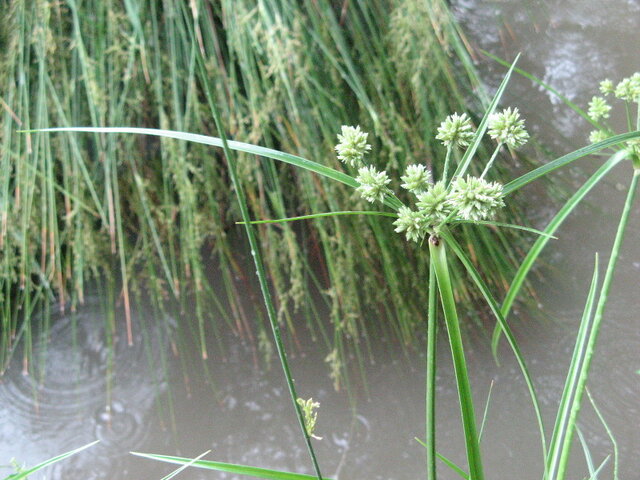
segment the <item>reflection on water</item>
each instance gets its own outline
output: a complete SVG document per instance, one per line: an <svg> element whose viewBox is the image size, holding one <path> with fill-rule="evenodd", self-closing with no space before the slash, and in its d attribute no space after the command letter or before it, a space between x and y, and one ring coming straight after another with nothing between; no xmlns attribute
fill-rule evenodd
<svg viewBox="0 0 640 480"><path fill-rule="evenodd" d="M96 304L85 307L76 317L55 318L48 342L36 345L35 358L46 349L43 380L23 375L16 361L0 383L0 465L12 457L31 464L99 438L101 444L55 467L50 478L160 478L172 468L127 455L130 450L194 456L211 449L207 458L310 473L310 467L278 366L262 372L253 367L253 350L232 336L226 338L225 362L211 355L206 376L196 349L183 349L182 357L174 357L165 340L166 322L141 313L137 321L144 323L133 347L114 337L114 359L108 355L111 335L103 310ZM576 103L585 106L603 77L617 80L639 68L640 3L632 1L458 1L452 2L472 44L510 59L520 50L523 54L520 65L559 89ZM327 477L411 480L424 473L424 453L413 437L423 435L424 397L421 361L390 360L382 345L374 345L378 363L366 365L370 394L357 389L353 394L358 413L353 414L346 392L334 393L319 346L306 345L292 363L300 395L320 401L318 453ZM548 429L552 425L592 268L594 251L609 251L624 194L615 185L628 184L630 169L622 165L605 185L591 193L592 208L582 208L565 224L547 257L558 269L557 283L539 285L541 306L550 316L545 323L529 323L513 317L512 322L538 386ZM640 441L640 376L640 331L637 314L640 262L640 210L636 207L594 360L590 388L621 448L621 476L635 479ZM488 478L540 479L539 440L524 383L507 349L503 348L503 365L495 367L484 340L472 341L467 350L477 403L483 406L492 380L494 384L483 440ZM585 143L589 128L554 97L523 78L514 78L506 94L506 102L521 109L531 129L559 151L567 151ZM439 451L464 466L455 388L446 342L441 337L438 387ZM580 427L591 446L596 465L611 452L611 441L588 403L581 413ZM505 70L482 59L483 76L496 86ZM572 466L576 479L587 472L580 447L576 444ZM181 474L183 478L236 478L231 475L193 470ZM442 479L458 478L441 465ZM147 366L162 365L159 372Z"/></svg>

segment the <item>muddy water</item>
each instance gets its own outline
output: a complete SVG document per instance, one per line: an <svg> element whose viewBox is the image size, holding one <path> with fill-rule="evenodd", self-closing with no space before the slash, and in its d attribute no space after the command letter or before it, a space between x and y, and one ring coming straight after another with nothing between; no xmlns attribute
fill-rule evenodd
<svg viewBox="0 0 640 480"><path fill-rule="evenodd" d="M47 478L117 479L122 478L160 478L172 468L129 456L129 450L193 456L212 449L206 458L312 473L278 366L264 372L254 368L252 347L231 336L224 339L226 350L206 361L207 375L197 355L176 357L164 333L175 321L143 309L135 316L138 327L135 346L126 347L120 317L111 325L99 295L76 315L55 318L49 340L35 343L36 359L41 357L42 378L23 376L21 363L15 362L0 384L0 465L12 459L31 464L99 438L101 444L51 469ZM632 0L455 2L454 7L472 45L509 59L522 51L521 66L550 84L584 107L604 77L616 80L640 68L640 4ZM382 344L374 346L376 362L366 365L369 389L355 388L351 398L344 392L335 393L328 378L322 353L307 344L291 359L300 395L320 400L318 455L326 477L411 480L424 475L424 453L413 437L423 436L424 396L420 358L408 362ZM590 195L591 205L578 210L560 231L545 258L555 270L553 278L538 286L541 307L549 316L543 323L529 323L514 315L512 321L538 387L548 428L552 423L593 265L593 254L599 250L604 265L631 172L624 164ZM620 446L620 478L637 479L640 426L640 332L638 315L640 263L640 209L635 207L593 365L590 390ZM493 381L492 398L483 437L487 478L539 479L541 470L539 441L525 386L506 348L501 366L494 365L483 339L471 340L467 350L476 398L483 405ZM558 151L569 151L584 144L590 128L552 95L525 79L513 78L504 102L521 108L532 131ZM439 338L440 373L438 383L439 451L464 466L455 388L445 338ZM580 425L596 467L612 450L611 441L590 406L583 408ZM489 84L496 86L505 70L478 56L481 69ZM565 179L576 186L597 162L591 160L565 173ZM571 467L575 479L588 472L581 447L576 443ZM554 206L549 199L541 209L538 197L532 203L532 216L543 226ZM194 470L180 474L185 478L235 478L229 475ZM441 479L457 478L441 465ZM611 458L602 478L611 478Z"/></svg>

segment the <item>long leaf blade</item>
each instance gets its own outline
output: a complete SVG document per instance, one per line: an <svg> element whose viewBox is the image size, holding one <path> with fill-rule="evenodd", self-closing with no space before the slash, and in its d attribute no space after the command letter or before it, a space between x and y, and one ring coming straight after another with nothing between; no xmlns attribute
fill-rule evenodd
<svg viewBox="0 0 640 480"><path fill-rule="evenodd" d="M347 185L356 189L360 184L351 176L327 166L312 161L296 155L265 147L232 140L227 141L229 149L277 160L310 171ZM223 148L223 142L221 138L192 133L160 129L132 127L56 127L43 129L24 130L23 133L46 132L73 132L96 133L123 133L155 136L180 140ZM397 210L403 204L394 196L388 195L384 203Z"/></svg>
<svg viewBox="0 0 640 480"><path fill-rule="evenodd" d="M556 159L544 165L521 176L505 185L503 189L503 196L508 195L537 179L553 171L569 164L574 161L584 157L598 152L604 149L635 138L640 137L640 131L635 131L614 136L600 142L585 146Z"/></svg>
<svg viewBox="0 0 640 480"><path fill-rule="evenodd" d="M58 462L76 454L83 450L87 449L96 444L99 443L99 439L95 441L73 450L62 454L47 460L35 466L23 471L8 476L6 480L20 480L25 479L29 476L42 469L48 466Z"/></svg>
<svg viewBox="0 0 640 480"><path fill-rule="evenodd" d="M130 452L134 455L148 459L180 465L185 465L189 464L193 467L249 476L269 480L317 480L316 476L311 475L294 473L236 464L179 457L135 452Z"/></svg>
<svg viewBox="0 0 640 480"><path fill-rule="evenodd" d="M462 248L449 232L443 232L443 237L462 263L489 305L497 320L501 326L509 343L519 365L528 388L536 416L541 438L543 458L546 458L546 451L544 426L538 399L533 382L520 349L515 338L501 312L499 305L491 293L488 287L478 272L464 252Z"/></svg>

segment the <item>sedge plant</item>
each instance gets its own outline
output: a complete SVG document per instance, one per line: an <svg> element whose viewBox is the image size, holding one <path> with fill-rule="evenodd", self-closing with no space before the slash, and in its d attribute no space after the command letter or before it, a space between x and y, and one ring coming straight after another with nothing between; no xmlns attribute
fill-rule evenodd
<svg viewBox="0 0 640 480"><path fill-rule="evenodd" d="M315 476L275 471L240 465L147 454L138 454L152 459L272 479L322 479L311 441L317 417L317 405L311 400L299 399L294 387L260 256L259 244L252 228L254 223L271 223L326 216L367 214L393 218L395 230L420 247L427 243L430 258L429 297L427 312L428 343L427 348L427 401L425 446L427 450L427 479L436 479L435 459L440 458L463 478L481 480L485 478L471 385L468 374L451 271L457 259L491 309L518 362L528 387L540 434L545 480L563 480L582 396L585 389L590 364L640 174L640 158L637 148L639 117L635 128L627 133L615 135L604 127L606 137L592 138L594 143L558 158L505 184L487 180L499 151L504 148L515 149L527 142L528 136L517 108L495 112L513 70L512 65L476 129L467 117L455 114L447 118L438 129L438 138L447 148L447 161L437 181L426 164L410 164L401 178L402 188L411 194L410 200L402 202L403 195L392 190L393 181L387 172L366 161L370 148L367 134L358 127L343 126L335 152L339 159L358 170L357 178L304 158L261 146L226 140L212 92L208 92L207 99L221 134L220 138L175 131L117 127L82 127L45 129L41 131L91 132L95 134L120 133L151 135L194 142L223 148L234 184L281 362L290 390L290 394L315 470ZM522 354L506 320L509 308L536 258L561 223L598 181L616 165L626 158L631 158L634 172L603 282L598 291L598 270L596 266L550 445L546 444L546 435L535 389ZM393 211L340 211L274 220L253 221L249 219L242 187L235 179L236 166L232 151L245 152L287 163L352 187L368 202L384 205ZM619 148L563 207L544 231L497 222L493 219L510 195L531 182L579 159L609 148ZM466 222L481 228L517 228L540 235L514 277L507 297L500 305L456 237L456 228ZM439 311L442 311L452 353L467 455L468 473L436 452L435 395L435 325ZM479 162L478 147L486 133L497 143L494 153L485 161L480 176L469 175L470 164ZM627 112L631 103L640 101L640 74L615 93L626 102ZM593 104L593 115L605 115L609 110L599 101ZM465 150L455 166L451 160L454 149Z"/></svg>

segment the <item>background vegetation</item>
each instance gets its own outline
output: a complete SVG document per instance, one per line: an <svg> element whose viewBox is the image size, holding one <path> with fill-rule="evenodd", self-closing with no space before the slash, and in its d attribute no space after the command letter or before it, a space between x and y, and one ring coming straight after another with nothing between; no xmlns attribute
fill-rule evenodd
<svg viewBox="0 0 640 480"><path fill-rule="evenodd" d="M384 0L236 0L204 1L2 0L0 86L0 226L1 366L7 363L21 340L27 369L35 319L46 325L51 299L62 309L76 309L93 279L104 279L127 317L129 342L138 326L131 323L130 304L145 292L159 309L178 315L194 306L197 321L186 315L177 325L197 337L206 358L204 332L227 328L257 343L265 355L270 351L264 323L248 316L239 300L254 292L239 258L234 223L241 217L229 191L229 179L220 153L201 146L142 137L103 135L20 135L15 130L61 126L143 126L218 135L205 100L205 82L216 95L225 129L231 138L291 152L341 170L332 148L341 124L361 124L379 154L374 163L391 172L403 172L407 163L425 162L438 172L445 149L434 141L436 127L452 111L482 111L483 92L462 38L444 1ZM366 336L373 331L411 343L424 318L428 290L422 280L428 277L427 255L407 244L387 220L368 216L262 227L260 232L280 322L295 336L294 312L303 311L312 336L325 340L332 374L339 383L346 349L366 349ZM269 160L239 157L238 168L253 218L275 218L331 210L368 208L346 187ZM484 231L464 241L483 272L493 272L488 282L499 291L513 275L511 239ZM326 301L333 327L317 320L312 299ZM475 294L462 283L455 289L460 301L473 301ZM224 283L225 299L214 294L211 281ZM196 68L198 55L205 59L206 74ZM207 265L217 265L213 275Z"/></svg>

